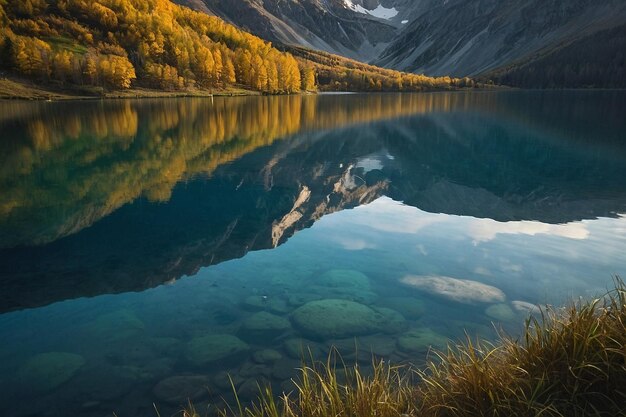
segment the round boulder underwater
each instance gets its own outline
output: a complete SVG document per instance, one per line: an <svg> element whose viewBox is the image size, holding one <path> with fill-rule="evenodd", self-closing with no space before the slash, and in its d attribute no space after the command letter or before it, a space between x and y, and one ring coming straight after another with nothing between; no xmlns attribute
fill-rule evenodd
<svg viewBox="0 0 626 417"><path fill-rule="evenodd" d="M360 271L344 269L333 269L322 274L315 282L317 284L325 287L338 288L358 288L366 290L370 290L370 283L368 277Z"/></svg>
<svg viewBox="0 0 626 417"><path fill-rule="evenodd" d="M294 325L304 336L314 339L329 339L371 334L383 330L385 319L384 315L365 305L352 301L337 299L325 299L309 302L295 310L292 314L291 318Z"/></svg>
<svg viewBox="0 0 626 417"><path fill-rule="evenodd" d="M218 361L224 361L235 360L248 353L250 347L244 342L235 336L228 334L212 334L204 336L196 337L187 344L186 357L189 361L195 365L206 365L214 363Z"/></svg>
<svg viewBox="0 0 626 417"><path fill-rule="evenodd" d="M266 312L258 312L244 320L238 335L243 339L249 342L268 342L285 332L291 328L289 321L282 317Z"/></svg>

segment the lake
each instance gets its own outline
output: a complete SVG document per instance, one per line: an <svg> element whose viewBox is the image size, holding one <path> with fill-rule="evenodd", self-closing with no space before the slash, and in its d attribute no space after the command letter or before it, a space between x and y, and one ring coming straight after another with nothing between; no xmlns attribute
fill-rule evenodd
<svg viewBox="0 0 626 417"><path fill-rule="evenodd" d="M229 374L244 401L256 397L257 381L289 392L303 355L323 360L334 345L347 363L359 362L366 373L373 357L397 363L422 364L433 349L469 335L494 340L500 330L515 335L538 306L557 305L578 297L595 297L613 286L613 276L626 274L626 91L508 91L447 93L161 99L66 102L0 102L0 392L0 406L5 416L153 416L153 402L164 417L174 414L191 397L200 409L233 400Z"/></svg>

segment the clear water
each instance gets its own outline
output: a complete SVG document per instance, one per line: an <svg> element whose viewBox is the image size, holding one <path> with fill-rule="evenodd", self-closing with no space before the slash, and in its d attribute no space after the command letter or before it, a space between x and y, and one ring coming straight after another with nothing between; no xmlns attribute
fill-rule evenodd
<svg viewBox="0 0 626 417"><path fill-rule="evenodd" d="M0 406L5 416L145 416L154 415L153 402L165 416L175 413L189 396L202 408L232 398L226 375L230 374L245 400L254 396L258 380L289 391L303 342L320 359L332 345L339 347L348 361L370 362L372 354L397 362L423 363L430 347L463 337L463 333L495 338L494 326L516 333L532 305L557 304L572 297L597 295L612 285L612 274L626 275L626 92L595 92L501 92L295 97L266 97L53 103L0 102L0 393Z"/></svg>

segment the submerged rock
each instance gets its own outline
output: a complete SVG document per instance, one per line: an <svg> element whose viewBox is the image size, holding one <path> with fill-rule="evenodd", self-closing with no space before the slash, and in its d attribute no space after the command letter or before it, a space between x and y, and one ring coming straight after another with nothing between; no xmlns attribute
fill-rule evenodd
<svg viewBox="0 0 626 417"><path fill-rule="evenodd" d="M116 402L129 393L138 382L136 379L129 378L128 371L122 367L116 366L112 366L108 363L101 363L97 362L85 367L72 378L72 386L75 398L96 399L100 401L111 401Z"/></svg>
<svg viewBox="0 0 626 417"><path fill-rule="evenodd" d="M431 294L441 296L451 300L463 303L491 303L504 302L506 297L504 293L499 289L495 287L475 281L454 278L443 276L420 276L408 275L401 279L400 282L409 286Z"/></svg>
<svg viewBox="0 0 626 417"><path fill-rule="evenodd" d="M320 359L322 352L318 344L314 342L305 339L297 338L286 339L283 346L288 356L294 359L303 360L301 359L309 360L311 356L315 359Z"/></svg>
<svg viewBox="0 0 626 417"><path fill-rule="evenodd" d="M139 336L143 333L145 327L143 322L139 319L133 311L126 309L120 309L97 317L96 319L87 324L85 328L90 337L97 340L106 340L107 344L116 343Z"/></svg>
<svg viewBox="0 0 626 417"><path fill-rule="evenodd" d="M506 304L500 303L502 304L497 304L489 306L485 311L486 315L494 319L502 322L506 322L513 321L516 317L516 315L512 309Z"/></svg>
<svg viewBox="0 0 626 417"><path fill-rule="evenodd" d="M357 288L343 287L326 287L317 285L308 287L308 290L319 295L316 299L342 299L356 302L362 304L372 304L378 299L378 295L372 291Z"/></svg>
<svg viewBox="0 0 626 417"><path fill-rule="evenodd" d="M187 344L186 353L186 358L195 365L205 365L217 362L217 361L232 360L236 359L247 354L249 347L247 344L235 336L227 334L213 334L194 338Z"/></svg>
<svg viewBox="0 0 626 417"><path fill-rule="evenodd" d="M511 302L512 305L515 310L521 313L528 314L535 314L540 312L540 307L537 305L524 301L517 300Z"/></svg>
<svg viewBox="0 0 626 417"><path fill-rule="evenodd" d="M407 320L418 320L424 315L424 307L422 299L411 297L390 297L384 299L379 302L380 306L391 308L401 313Z"/></svg>
<svg viewBox="0 0 626 417"><path fill-rule="evenodd" d="M230 372L221 371L214 375L213 382L216 388L224 392L232 392L233 388L237 389L244 381L244 378L240 377L237 372Z"/></svg>
<svg viewBox="0 0 626 417"><path fill-rule="evenodd" d="M400 350L409 353L426 353L430 348L443 349L447 346L448 340L445 336L439 334L428 328L421 328L417 329L414 329L407 332L400 336L397 340L397 345Z"/></svg>
<svg viewBox="0 0 626 417"><path fill-rule="evenodd" d="M322 299L330 298L337 299L344 299L364 304L372 304L377 298L377 294L371 291L370 282L367 276L360 272L355 270L339 269L334 269L324 273L315 280L312 280L312 285L308 287L309 291L320 295Z"/></svg>
<svg viewBox="0 0 626 417"><path fill-rule="evenodd" d="M85 359L81 356L77 354L64 352L49 352L32 356L18 371L18 378L24 384L30 387L35 391L49 391L57 387L72 378L76 373L85 363Z"/></svg>
<svg viewBox="0 0 626 417"><path fill-rule="evenodd" d="M153 394L158 400L177 405L186 404L188 400L192 401L197 400L208 394L209 390L210 380L207 376L197 375L182 375L169 377L162 380L153 388Z"/></svg>
<svg viewBox="0 0 626 417"><path fill-rule="evenodd" d="M294 324L305 336L315 339L328 339L370 334L380 331L384 320L384 315L367 306L352 301L337 299L327 299L310 302L295 310L291 317Z"/></svg>
<svg viewBox="0 0 626 417"><path fill-rule="evenodd" d="M269 342L281 334L290 329L290 322L285 318L266 312L258 312L249 317L243 322L239 332L240 337L248 341Z"/></svg>
<svg viewBox="0 0 626 417"><path fill-rule="evenodd" d="M238 375L244 378L257 377L263 376L264 377L269 377L271 374L271 369L268 365L264 364L260 364L253 362L246 362L240 367L238 371Z"/></svg>
<svg viewBox="0 0 626 417"><path fill-rule="evenodd" d="M358 338L357 341L359 350L365 352L370 355L373 354L379 356L387 357L391 355L395 349L395 344L393 338L386 336L376 335L378 336L367 336Z"/></svg>
<svg viewBox="0 0 626 417"><path fill-rule="evenodd" d="M282 358L281 353L275 350L271 349L265 349L257 351L253 354L253 359L256 363L263 364L271 363Z"/></svg>
<svg viewBox="0 0 626 417"><path fill-rule="evenodd" d="M148 342L153 349L161 355L172 357L174 357L178 355L181 349L181 340L171 337L154 337L149 339L148 338Z"/></svg>
<svg viewBox="0 0 626 417"><path fill-rule="evenodd" d="M371 363L372 356L387 357L392 354L396 347L396 343L394 339L384 335L372 335L370 336L363 336L344 339L334 339L330 340L326 343L327 353L334 349L338 351L344 359L351 359L355 358L366 363Z"/></svg>
<svg viewBox="0 0 626 417"><path fill-rule="evenodd" d="M381 320L381 329L384 333L391 334L398 333L404 331L408 328L408 324L403 316L397 311L389 308L379 307L373 307L376 311L383 315L383 317Z"/></svg>
<svg viewBox="0 0 626 417"><path fill-rule="evenodd" d="M261 295L254 295L246 298L243 303L243 308L250 311L269 311L273 313L279 314L283 314L288 312L291 310L286 301L284 300L269 296Z"/></svg>
<svg viewBox="0 0 626 417"><path fill-rule="evenodd" d="M288 305L292 307L299 307L311 301L319 300L325 298L318 294L306 293L296 293L288 295L287 301Z"/></svg>
<svg viewBox="0 0 626 417"><path fill-rule="evenodd" d="M324 287L337 288L357 288L366 290L370 290L370 283L368 277L361 272L355 270L339 269L334 269L326 272L317 279L315 283Z"/></svg>
<svg viewBox="0 0 626 417"><path fill-rule="evenodd" d="M283 380L285 379L292 378L298 374L298 369L302 367L302 363L299 361L287 358L282 358L274 363L272 370L272 377Z"/></svg>
<svg viewBox="0 0 626 417"><path fill-rule="evenodd" d="M270 385L270 380L262 376L258 377L249 378L243 382L237 391L238 396L246 400L252 400L257 398L264 388Z"/></svg>

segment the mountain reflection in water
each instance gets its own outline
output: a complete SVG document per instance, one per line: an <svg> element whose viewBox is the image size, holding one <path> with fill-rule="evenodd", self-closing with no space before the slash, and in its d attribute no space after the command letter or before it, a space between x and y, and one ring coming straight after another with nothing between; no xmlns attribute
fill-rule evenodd
<svg viewBox="0 0 626 417"><path fill-rule="evenodd" d="M626 123L621 116L625 93L545 92L478 93L263 97L58 103L0 103L0 190L0 312L32 307L70 298L142 290L196 272L201 267L240 257L253 250L275 247L329 213L366 204L384 196L427 212L486 218L499 222L531 220L545 227L559 228L558 224L600 217L613 217L626 212L626 144L623 140Z"/></svg>

